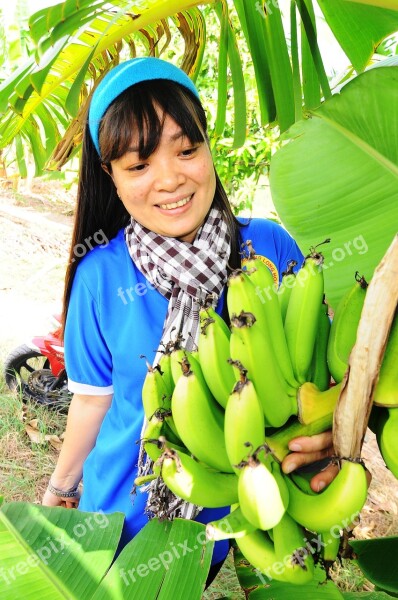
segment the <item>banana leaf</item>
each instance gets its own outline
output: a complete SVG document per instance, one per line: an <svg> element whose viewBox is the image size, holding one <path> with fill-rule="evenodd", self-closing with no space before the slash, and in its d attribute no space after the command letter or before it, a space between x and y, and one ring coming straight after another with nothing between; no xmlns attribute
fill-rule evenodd
<svg viewBox="0 0 398 600"><path fill-rule="evenodd" d="M120 536L124 518L122 514L107 515L100 513L88 513L56 507L50 508L23 502L14 502L7 504L3 504L0 513L0 597L4 600L52 600L68 598L72 600L90 599L110 565L115 553Z"/></svg>
<svg viewBox="0 0 398 600"><path fill-rule="evenodd" d="M122 551L110 569L120 537L124 518L122 514L89 513L57 507L51 508L20 502L1 505L0 516L0 596L2 600L83 600L130 600L176 600L181 599L200 600L210 565L214 542L206 542L205 526L199 523L178 519L161 523L155 519L149 522Z"/></svg>
<svg viewBox="0 0 398 600"><path fill-rule="evenodd" d="M365 540L353 540L349 541L350 546L354 549L357 563L366 577L380 589L394 594L398 594L397 566L398 546L398 536L391 536L387 537Z"/></svg>
<svg viewBox="0 0 398 600"><path fill-rule="evenodd" d="M325 288L328 301L334 308L344 292L352 283L355 271L370 279L376 266L384 254L398 228L398 147L395 134L398 126L398 66L373 68L359 75L344 86L341 91L317 109L308 113L308 117L298 122L287 132L285 144L272 156L270 170L270 185L274 204L284 225L296 240L304 253L327 238L331 238L331 243L321 247L325 260Z"/></svg>

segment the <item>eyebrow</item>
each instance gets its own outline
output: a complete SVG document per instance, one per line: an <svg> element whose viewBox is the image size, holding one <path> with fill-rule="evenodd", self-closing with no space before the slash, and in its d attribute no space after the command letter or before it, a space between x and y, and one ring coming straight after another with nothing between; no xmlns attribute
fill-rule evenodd
<svg viewBox="0 0 398 600"><path fill-rule="evenodd" d="M187 137L185 133L181 130L169 136L169 140L170 142L174 142L182 138ZM137 146L132 146L127 149L127 152L134 153L138 153L139 151L139 147Z"/></svg>

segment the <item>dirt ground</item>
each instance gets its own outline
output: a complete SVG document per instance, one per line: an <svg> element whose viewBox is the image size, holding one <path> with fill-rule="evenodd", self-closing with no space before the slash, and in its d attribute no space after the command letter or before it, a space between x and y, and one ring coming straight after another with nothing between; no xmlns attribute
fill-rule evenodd
<svg viewBox="0 0 398 600"><path fill-rule="evenodd" d="M73 192L67 192L58 182L44 183L37 180L29 193L16 193L8 189L0 189L0 350L2 359L16 346L23 343L35 334L47 333L51 314L59 311L62 294L62 284L67 258L72 224ZM374 435L368 430L363 450L364 460L373 477L366 505L363 510L360 525L354 530L357 538L370 538L398 534L398 482L385 466L377 447Z"/></svg>

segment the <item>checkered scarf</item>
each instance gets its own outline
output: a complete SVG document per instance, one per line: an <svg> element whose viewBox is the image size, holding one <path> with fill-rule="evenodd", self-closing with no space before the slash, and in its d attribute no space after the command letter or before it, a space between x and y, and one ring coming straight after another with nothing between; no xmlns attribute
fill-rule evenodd
<svg viewBox="0 0 398 600"><path fill-rule="evenodd" d="M227 279L227 265L230 254L230 238L220 210L212 208L203 224L198 231L195 239L192 244L173 238L161 236L145 228L132 218L125 230L125 238L129 252L135 264L155 288L169 300L168 310L164 324L162 338L162 347L180 335L183 348L190 350L197 346L199 335L199 305L209 294L213 294L215 306ZM155 365L161 356L160 349L155 358Z"/></svg>
<svg viewBox="0 0 398 600"><path fill-rule="evenodd" d="M163 327L162 339L154 360L154 366L158 362L167 343L179 338L183 347L189 351L197 346L199 335L199 303L209 294L213 294L215 306L227 279L227 265L230 254L230 238L220 210L212 208L203 224L198 231L192 244L159 235L145 228L132 218L125 230L125 238L129 252L135 264L151 283L156 288L169 300L168 310ZM139 488L144 492L149 492L145 510L150 518L154 516L172 518L179 517L193 520L202 508L178 498L167 488L160 477L146 485ZM153 463L145 453L143 438L148 421L144 418L138 462L138 476L144 476L153 472Z"/></svg>

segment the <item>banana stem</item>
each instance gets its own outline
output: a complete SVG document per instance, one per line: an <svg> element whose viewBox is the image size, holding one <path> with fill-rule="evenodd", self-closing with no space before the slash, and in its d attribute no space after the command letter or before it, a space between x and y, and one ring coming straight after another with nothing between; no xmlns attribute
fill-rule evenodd
<svg viewBox="0 0 398 600"><path fill-rule="evenodd" d="M278 461L282 462L285 457L291 452L288 447L288 443L294 438L304 436L310 436L318 434L332 428L333 420L333 411L332 411L317 419L308 424L302 424L296 419L284 427L279 429L274 433L265 437L265 441L270 449L272 454Z"/></svg>
<svg viewBox="0 0 398 600"><path fill-rule="evenodd" d="M306 382L299 388L297 396L298 414L299 421L304 425L308 425L334 412L339 396L341 387L341 383L338 384L322 392L318 389L316 385L310 382Z"/></svg>

